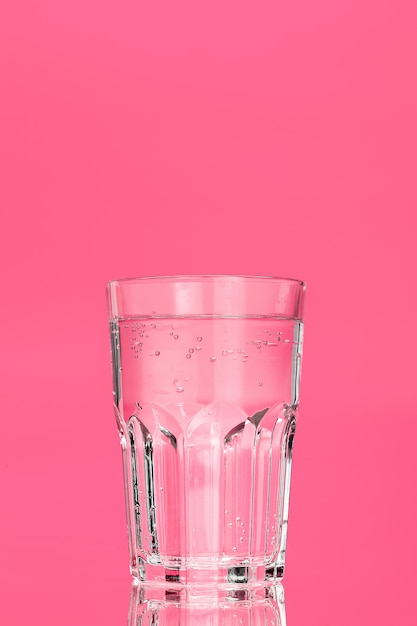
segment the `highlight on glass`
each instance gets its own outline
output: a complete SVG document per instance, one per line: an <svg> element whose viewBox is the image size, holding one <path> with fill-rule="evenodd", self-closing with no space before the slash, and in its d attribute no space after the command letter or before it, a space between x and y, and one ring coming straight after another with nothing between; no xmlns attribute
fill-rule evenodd
<svg viewBox="0 0 417 626"><path fill-rule="evenodd" d="M212 276L146 277L111 281L108 286L114 405L122 452L131 574L140 581L228 585L240 586L280 580L284 576L293 442L298 412L303 334L303 313L305 285L301 280L258 276Z"/></svg>

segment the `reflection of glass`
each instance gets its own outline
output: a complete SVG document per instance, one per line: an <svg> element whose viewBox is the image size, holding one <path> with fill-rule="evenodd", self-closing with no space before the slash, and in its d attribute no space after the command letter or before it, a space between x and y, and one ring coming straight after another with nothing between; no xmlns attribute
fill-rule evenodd
<svg viewBox="0 0 417 626"><path fill-rule="evenodd" d="M284 598L284 591L281 584L277 584L266 589L258 589L257 593L242 589L224 592L218 595L212 593L208 590L196 590L185 586L180 589L152 585L144 587L134 583L131 590L128 626L286 626Z"/></svg>
<svg viewBox="0 0 417 626"><path fill-rule="evenodd" d="M113 281L108 287L111 330L115 408L123 454L131 573L141 581L251 585L255 582L280 580L284 572L292 450L298 406L303 329L302 316L304 284L298 280L258 277L214 276L181 276Z"/></svg>

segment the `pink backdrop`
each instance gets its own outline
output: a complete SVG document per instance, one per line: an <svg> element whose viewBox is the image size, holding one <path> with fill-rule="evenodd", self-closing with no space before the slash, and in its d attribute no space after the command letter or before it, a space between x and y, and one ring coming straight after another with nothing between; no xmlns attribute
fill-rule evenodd
<svg viewBox="0 0 417 626"><path fill-rule="evenodd" d="M416 501L416 243L416 103L417 10L415 2L370 0L285 2L274 0L172 0L168 1L14 0L0 7L1 210L1 384L2 424L0 460L1 501L0 622L8 626L125 625L129 590L120 450L111 405L111 382L104 287L108 279L136 275L188 273L278 274L307 281L306 334L299 430L296 437L286 583L288 626L415 625Z"/></svg>

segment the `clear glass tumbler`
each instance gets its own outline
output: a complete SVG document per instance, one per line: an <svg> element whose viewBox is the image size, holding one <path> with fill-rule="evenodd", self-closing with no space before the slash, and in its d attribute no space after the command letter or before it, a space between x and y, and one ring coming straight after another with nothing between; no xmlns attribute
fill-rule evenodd
<svg viewBox="0 0 417 626"><path fill-rule="evenodd" d="M114 405L123 456L125 491L131 574L140 581L198 584L243 585L280 580L284 573L292 450L298 408L303 334L302 314L305 288L303 281L271 277L233 276L174 276L170 277L148 277L111 281L108 286L112 359L114 380Z"/></svg>

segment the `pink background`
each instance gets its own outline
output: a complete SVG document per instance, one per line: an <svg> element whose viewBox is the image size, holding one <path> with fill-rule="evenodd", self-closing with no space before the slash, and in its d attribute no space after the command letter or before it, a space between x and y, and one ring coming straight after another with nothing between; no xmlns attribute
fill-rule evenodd
<svg viewBox="0 0 417 626"><path fill-rule="evenodd" d="M1 221L1 444L0 623L9 626L126 625L129 589L120 450L111 405L111 382L104 285L108 279L136 275L188 273L276 274L307 281L306 333L299 429L296 440L286 580L288 626L415 625L417 420L416 367L416 103L417 11L415 1L364 0L301 2L274 0L168 0L164 1L14 0L0 5Z"/></svg>

